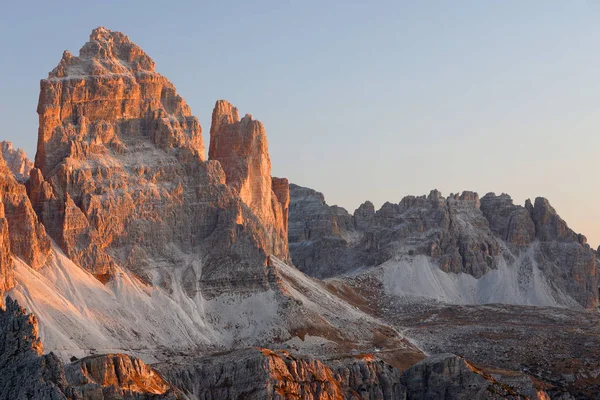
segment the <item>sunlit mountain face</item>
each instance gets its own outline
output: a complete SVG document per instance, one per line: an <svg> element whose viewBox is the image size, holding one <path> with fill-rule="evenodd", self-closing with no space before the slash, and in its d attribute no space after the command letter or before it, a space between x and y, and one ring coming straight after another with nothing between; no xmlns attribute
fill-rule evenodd
<svg viewBox="0 0 600 400"><path fill-rule="evenodd" d="M217 100L212 113L209 146L205 146L200 123L171 82L156 71L154 61L125 34L98 27L76 56L67 51L40 85L38 145L34 163L8 142L3 142L0 163L0 287L3 309L0 313L0 399L503 399L594 398L600 391L598 270L600 259L583 234L574 232L545 197L517 205L508 194L464 192L446 195L437 190L384 204L378 209L368 200L353 212L327 204L324 194L273 176L266 125L224 100Z"/></svg>

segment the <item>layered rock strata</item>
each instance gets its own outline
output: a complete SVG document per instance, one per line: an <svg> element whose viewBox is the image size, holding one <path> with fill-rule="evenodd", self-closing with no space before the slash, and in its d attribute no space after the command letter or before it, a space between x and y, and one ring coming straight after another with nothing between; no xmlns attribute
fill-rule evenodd
<svg viewBox="0 0 600 400"><path fill-rule="evenodd" d="M403 373L401 380L402 384L406 389L406 400L419 399L474 399L537 399L544 400L548 398L545 392L534 388L533 384L530 380L529 388L523 393L510 386L495 379L489 374L473 366L461 357L451 354L439 354L428 358L420 362Z"/></svg>

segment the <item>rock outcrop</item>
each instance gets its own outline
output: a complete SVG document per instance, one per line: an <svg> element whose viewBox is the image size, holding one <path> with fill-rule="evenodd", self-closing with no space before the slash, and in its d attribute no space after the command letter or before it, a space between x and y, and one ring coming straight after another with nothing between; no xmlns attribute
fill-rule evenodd
<svg viewBox="0 0 600 400"><path fill-rule="evenodd" d="M0 398L17 400L26 399L66 399L65 392L67 388L67 383L62 364L54 354L43 355L43 347L38 335L37 318L27 312L8 296L7 296L5 309L0 311Z"/></svg>
<svg viewBox="0 0 600 400"><path fill-rule="evenodd" d="M145 398L176 399L175 390L166 382L149 366L137 358L122 354L107 354L87 357L69 364L65 368L65 373L70 386L70 390L76 398L91 399L115 399L132 398L139 399Z"/></svg>
<svg viewBox="0 0 600 400"><path fill-rule="evenodd" d="M28 159L24 150L20 148L14 149L12 143L3 140L0 144L2 157L5 161L8 167L19 182L25 182L29 177L30 170L33 168L33 162Z"/></svg>
<svg viewBox="0 0 600 400"><path fill-rule="evenodd" d="M237 108L223 100L218 100L214 108L210 133L209 159L219 161L225 173L227 184L258 217L260 221L268 230L272 240L266 249L281 259L288 259L287 232L287 208L289 196L289 186L286 179L272 179L271 174L271 165L265 128L261 122L253 119L252 115L247 114L240 120Z"/></svg>
<svg viewBox="0 0 600 400"><path fill-rule="evenodd" d="M237 399L242 397L246 399L312 399L316 400L341 399L375 399L390 400L403 399L403 389L400 384L400 372L386 363L371 356L346 358L341 360L323 361L312 358L294 356L285 351L274 351L262 348L252 348L207 357L183 364L171 363L157 365L158 369L163 372L167 379L182 390L182 392L192 398L205 399Z"/></svg>
<svg viewBox="0 0 600 400"><path fill-rule="evenodd" d="M205 160L205 151L199 122L168 80L154 71L154 62L124 34L97 27L76 58L66 51L58 66L42 81L38 110L40 121L36 162L28 187L35 208L53 238L71 259L105 282L110 280L116 265L131 270L143 281L172 290L174 275L186 277L186 293L192 297L204 286L204 296L211 297L232 288L233 280L264 288L268 287L268 277L264 270L273 246L272 232L261 224L261 217L249 205L262 204L257 192L248 204L226 185L226 176L218 162ZM279 202L268 191L265 195L270 205ZM201 276L191 265L203 264ZM281 249L287 248L283 240L275 240ZM262 125L252 122L257 132ZM258 169L270 170L270 164ZM282 220L281 207L277 217Z"/></svg>
<svg viewBox="0 0 600 400"><path fill-rule="evenodd" d="M465 192L444 197L435 189L427 196L406 196L398 204L386 203L376 212L372 202L365 202L351 215L339 207L326 205L323 194L291 184L290 222L289 239L291 256L295 265L307 274L321 278L337 276L365 267L380 265L389 260L400 260L422 255L428 257L443 271L449 273L467 273L478 279L502 265L514 266L519 272L518 285L530 288L539 269L547 281L551 283L553 294L559 304L572 305L564 302L563 293L585 308L592 308L598 305L597 270L600 263L596 253L587 245L585 237L572 231L545 199L539 198L532 205L529 201L525 207L514 205L510 196L490 193L480 199L475 192Z"/></svg>
<svg viewBox="0 0 600 400"><path fill-rule="evenodd" d="M20 258L33 268L38 269L45 265L51 255L51 240L46 234L44 226L40 223L27 194L26 187L17 181L1 156L0 158L0 200L3 204L5 221L7 222L8 234L10 241L10 252L15 256Z"/></svg>
<svg viewBox="0 0 600 400"><path fill-rule="evenodd" d="M402 374L401 381L406 390L406 400L421 399L497 399L538 399L542 400L547 398L545 392L536 390L530 381L530 388L524 393L520 393L510 386L495 379L490 375L472 365L461 357L451 354L438 354L430 357L418 363Z"/></svg>
<svg viewBox="0 0 600 400"><path fill-rule="evenodd" d="M4 301L4 293L14 286L14 282L13 261L10 252L10 241L8 229L8 221L5 217L3 201L0 201L0 296L2 300L0 300L0 305L2 305Z"/></svg>
<svg viewBox="0 0 600 400"><path fill-rule="evenodd" d="M326 205L322 194L293 185L291 192L290 221L290 245L293 262L302 270L316 277L329 277L365 266L377 265L401 254L411 255L424 254L436 260L443 271L456 273L463 272L479 277L495 267L500 253L498 241L489 230L487 221L479 210L479 199L475 193L465 192L461 195L450 195L446 200L436 189L427 196L406 196L399 204L385 203L376 213L372 202L363 203L351 217L343 208Z"/></svg>

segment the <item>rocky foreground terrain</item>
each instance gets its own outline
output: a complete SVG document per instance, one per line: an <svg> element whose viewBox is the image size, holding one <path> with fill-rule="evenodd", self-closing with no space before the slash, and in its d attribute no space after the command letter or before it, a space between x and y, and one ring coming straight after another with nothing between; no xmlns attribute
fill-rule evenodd
<svg viewBox="0 0 600 400"><path fill-rule="evenodd" d="M272 176L265 125L222 99L216 102L212 115L208 158L200 123L168 79L156 72L153 60L124 34L97 27L76 57L66 50L59 63L40 84L38 147L33 166L22 151L3 141L0 159L0 287L3 309L0 313L0 399L19 399L558 399L596 398L600 393L598 290L598 252L590 248L584 236L573 232L544 197L519 207L506 195L465 193L444 197L435 189L427 196L410 196L377 209L367 201L352 214L340 207L326 205L324 195Z"/></svg>

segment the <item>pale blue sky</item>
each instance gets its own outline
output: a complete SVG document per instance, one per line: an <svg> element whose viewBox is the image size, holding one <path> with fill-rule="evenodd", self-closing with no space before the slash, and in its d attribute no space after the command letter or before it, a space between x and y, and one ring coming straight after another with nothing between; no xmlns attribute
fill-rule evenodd
<svg viewBox="0 0 600 400"><path fill-rule="evenodd" d="M37 102L40 80L57 64L65 48L76 54L94 28L99 25L126 33L156 61L157 69L174 83L201 122L207 144L211 110L216 99L227 99L266 124L274 174L324 192L330 204L339 204L353 211L363 200L398 202L405 194L423 194L436 187L445 194L464 190L509 192L518 203L536 196L546 196L572 228L587 235L592 246L600 244L600 183L598 162L600 114L600 1L372 1L252 1L206 2L190 1L53 1L3 2L0 17L0 136L33 153L37 137Z"/></svg>

